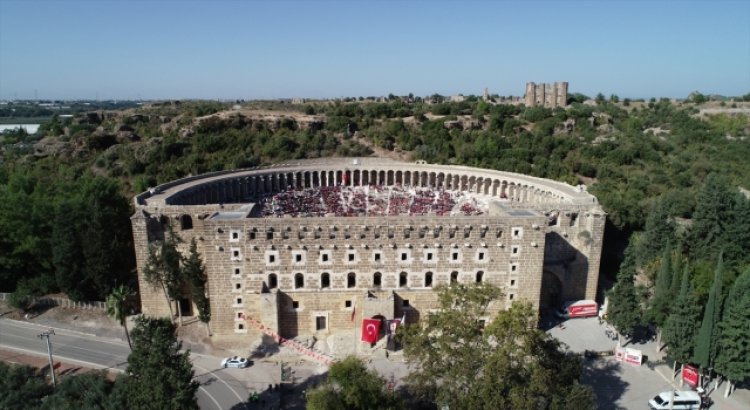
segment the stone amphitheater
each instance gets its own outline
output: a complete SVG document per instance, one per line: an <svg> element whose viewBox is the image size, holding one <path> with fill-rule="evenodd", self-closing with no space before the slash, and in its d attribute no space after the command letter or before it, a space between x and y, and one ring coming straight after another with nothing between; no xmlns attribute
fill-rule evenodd
<svg viewBox="0 0 750 410"><path fill-rule="evenodd" d="M258 341L260 324L285 338L312 337L320 341L346 334L358 342L363 318L391 319L404 317L407 323L415 322L438 305L433 287L443 284L489 282L503 289L503 300L493 303L487 320L516 301L528 301L540 310L556 306L563 301L596 298L602 243L606 216L597 201L584 187L512 173L470 167L401 162L370 157L366 158L331 158L285 162L266 167L210 173L170 182L136 196L132 223L137 259L142 310L147 315L168 316L171 312L161 289L156 289L145 282L142 275L150 244L163 239L170 229L182 238L183 252L194 237L206 266L214 336L220 339ZM185 317L198 314L187 287L176 305ZM370 348L369 344L359 343L358 352Z"/></svg>

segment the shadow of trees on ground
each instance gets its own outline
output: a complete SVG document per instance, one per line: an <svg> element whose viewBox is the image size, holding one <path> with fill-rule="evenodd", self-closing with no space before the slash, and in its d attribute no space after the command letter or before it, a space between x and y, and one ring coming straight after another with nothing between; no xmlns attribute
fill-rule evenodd
<svg viewBox="0 0 750 410"><path fill-rule="evenodd" d="M582 383L592 387L596 393L597 397L597 408L601 410L624 410L625 408L615 404L622 396L630 384L623 381L620 376L621 370L621 364L604 358L588 358L583 361L583 366Z"/></svg>

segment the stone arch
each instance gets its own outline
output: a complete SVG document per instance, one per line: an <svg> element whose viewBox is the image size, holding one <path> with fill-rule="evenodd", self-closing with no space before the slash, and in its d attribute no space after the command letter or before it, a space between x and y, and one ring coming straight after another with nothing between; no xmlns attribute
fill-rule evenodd
<svg viewBox="0 0 750 410"><path fill-rule="evenodd" d="M300 289L304 288L304 275L301 273L296 273L294 276L294 288L296 289Z"/></svg>
<svg viewBox="0 0 750 410"><path fill-rule="evenodd" d="M355 288L357 283L356 278L356 274L353 272L349 272L347 275L347 288Z"/></svg>
<svg viewBox="0 0 750 410"><path fill-rule="evenodd" d="M373 275L373 287L380 287L382 284L382 276L381 272L375 272Z"/></svg>
<svg viewBox="0 0 750 410"><path fill-rule="evenodd" d="M458 283L459 275L458 271L452 271L450 275L450 284L456 284Z"/></svg>
<svg viewBox="0 0 750 410"><path fill-rule="evenodd" d="M192 218L189 214L184 214L179 217L179 218L181 229L182 230L189 230L193 229L193 223Z"/></svg>
<svg viewBox="0 0 750 410"><path fill-rule="evenodd" d="M540 301L540 309L553 309L561 305L563 293L563 282L557 274L550 270L544 268L542 279Z"/></svg>
<svg viewBox="0 0 750 410"><path fill-rule="evenodd" d="M424 283L424 287L425 287L429 288L433 286L433 272L429 271L425 273Z"/></svg>
<svg viewBox="0 0 750 410"><path fill-rule="evenodd" d="M476 283L480 283L484 281L484 271L481 270L476 273L475 278Z"/></svg>
<svg viewBox="0 0 750 410"><path fill-rule="evenodd" d="M330 274L327 272L323 272L321 275L321 282L320 284L322 289L330 288Z"/></svg>
<svg viewBox="0 0 750 410"><path fill-rule="evenodd" d="M268 275L268 288L270 289L274 289L278 287L278 278L276 274L272 273Z"/></svg>
<svg viewBox="0 0 750 410"><path fill-rule="evenodd" d="M408 275L407 273L403 271L399 273L398 280L398 287L401 288L408 287Z"/></svg>

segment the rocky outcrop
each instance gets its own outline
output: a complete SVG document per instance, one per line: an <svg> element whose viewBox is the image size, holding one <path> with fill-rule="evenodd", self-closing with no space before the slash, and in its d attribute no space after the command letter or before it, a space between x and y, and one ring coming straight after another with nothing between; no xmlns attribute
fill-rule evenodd
<svg viewBox="0 0 750 410"><path fill-rule="evenodd" d="M40 157L64 155L68 155L73 152L73 148L69 142L60 140L60 138L49 136L43 138L34 144L34 155Z"/></svg>

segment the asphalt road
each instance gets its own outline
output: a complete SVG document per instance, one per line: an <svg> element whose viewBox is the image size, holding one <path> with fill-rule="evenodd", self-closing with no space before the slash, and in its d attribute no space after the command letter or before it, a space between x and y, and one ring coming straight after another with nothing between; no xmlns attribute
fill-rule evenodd
<svg viewBox="0 0 750 410"><path fill-rule="evenodd" d="M109 339L62 329L54 329L55 334L50 337L54 359L73 363L92 368L124 371L127 366L127 357L130 352L128 345L122 341ZM201 385L196 396L201 409L245 409L244 401L248 398L248 390L243 383L231 374L242 369L223 369L219 367L220 358L191 353L196 379ZM30 323L0 319L0 346L25 353L47 357L46 341L38 336L49 328Z"/></svg>

